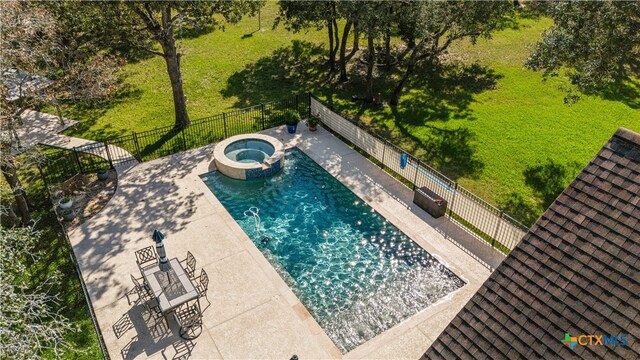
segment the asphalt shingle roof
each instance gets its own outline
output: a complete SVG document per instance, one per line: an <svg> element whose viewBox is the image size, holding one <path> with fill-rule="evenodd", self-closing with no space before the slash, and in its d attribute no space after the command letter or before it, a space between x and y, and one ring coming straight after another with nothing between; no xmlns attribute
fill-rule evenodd
<svg viewBox="0 0 640 360"><path fill-rule="evenodd" d="M606 357L630 359L640 358L640 212L640 134L620 128L571 184L555 201L534 225L518 246L514 249L440 335L424 355L423 359L477 358L509 359L520 358L583 358ZM572 349L561 342L567 332L572 336L587 335L625 335L628 342L627 346L577 345Z"/></svg>

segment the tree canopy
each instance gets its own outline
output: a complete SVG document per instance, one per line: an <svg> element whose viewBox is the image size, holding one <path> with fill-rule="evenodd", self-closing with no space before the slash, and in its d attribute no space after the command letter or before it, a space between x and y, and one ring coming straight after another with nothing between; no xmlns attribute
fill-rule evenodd
<svg viewBox="0 0 640 360"><path fill-rule="evenodd" d="M81 29L91 23L87 17L76 17L78 10L74 8L65 9L66 2L40 4L24 2L5 2L0 7L0 46L3 50L0 62L2 77L0 84L0 103L2 107L0 149L0 168L4 178L11 189L22 225L27 225L31 220L29 205L16 170L21 166L14 155L20 144L14 130L21 122L21 117L25 110L45 106L54 106L62 122L61 102L68 101L80 102L106 99L114 93L118 84L118 60L104 51L99 38L86 35ZM70 22L60 22L55 14L64 12ZM39 81L37 86L31 86L35 79ZM12 209L4 207L9 210L9 214L13 214Z"/></svg>
<svg viewBox="0 0 640 360"><path fill-rule="evenodd" d="M427 62L432 65L438 62L441 55L445 53L451 44L464 38L468 39L473 43L480 37L490 37L491 33L499 27L502 19L509 14L513 7L513 3L509 1L475 2L455 2L425 1L405 4L402 10L403 15L398 21L403 24L401 27L403 40L407 41L407 46L411 51L406 62L407 68L391 97L390 103L394 106L398 104L402 90L417 64L421 62Z"/></svg>
<svg viewBox="0 0 640 360"><path fill-rule="evenodd" d="M548 5L548 13L554 22L550 29L544 32L540 41L536 43L526 64L531 69L543 71L545 76L557 76L564 73L568 76L572 84L585 93L597 91L611 83L623 81L631 76L638 76L640 69L640 2L629 1L555 1Z"/></svg>
<svg viewBox="0 0 640 360"><path fill-rule="evenodd" d="M46 282L39 284L30 284L26 282L25 275L29 270L29 263L38 260L39 255L35 250L35 245L39 237L38 233L33 232L31 228L10 228L0 227L0 300L2 304L0 308L0 359L40 359L45 351L49 351L58 357L60 351L70 346L64 339L65 335L76 328L68 320L60 315L54 308L57 304L57 295L50 292L50 288L57 281L59 274L50 274Z"/></svg>

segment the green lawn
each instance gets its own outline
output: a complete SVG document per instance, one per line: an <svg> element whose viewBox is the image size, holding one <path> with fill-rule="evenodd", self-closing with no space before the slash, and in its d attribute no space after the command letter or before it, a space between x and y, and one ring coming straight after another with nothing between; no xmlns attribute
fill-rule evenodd
<svg viewBox="0 0 640 360"><path fill-rule="evenodd" d="M269 2L262 12L263 31L257 31L257 18L248 18L221 31L181 40L183 78L191 118L195 119L229 109L281 98L294 93L311 91L374 130L387 136L432 164L467 188L530 224L621 125L640 132L639 87L635 83L614 89L606 96L589 96L570 106L563 103L565 82L557 78L542 82L542 75L522 68L528 52L527 45L537 40L542 30L551 24L549 19L519 18L512 27L495 34L493 39L480 41L475 45L460 43L451 50L451 60L437 72L420 68L397 110L386 106L367 106L350 101L352 95L363 93L360 78L341 84L329 79L328 67L323 63L325 32L292 34L282 28L270 29L278 6ZM125 66L124 72L127 91L104 107L89 109L76 106L66 115L82 121L81 125L67 133L95 139L173 124L173 113L169 81L162 59L156 57ZM376 81L376 92L389 95L398 72L381 73ZM362 65L354 59L351 74L363 71Z"/></svg>
<svg viewBox="0 0 640 360"><path fill-rule="evenodd" d="M193 120L230 109L278 99L299 91L307 91L318 84L314 81L318 76L309 77L309 82L294 78L261 79L261 90L255 93L250 88L256 85L249 82L242 75L246 70L245 66L255 63L259 59L276 57L279 48L283 56L289 56L290 52L281 49L292 49L296 40L296 49L305 54L311 52L310 48L303 46L303 41L318 44L325 40L325 33L312 31L308 33L291 34L281 26L272 31L272 24L277 12L277 4L269 3L262 10L262 31L256 31L258 27L257 17L246 18L236 25L227 25L225 31L216 31L196 38L179 40L179 49L184 54L181 61L184 88L188 101L189 116ZM84 122L66 133L89 138L108 137L138 131L142 131L173 124L173 104L171 88L164 60L157 56L127 65L124 70L126 89L118 98L103 107L88 109L77 106L64 115ZM271 64L257 63L252 68L258 72L265 66L289 67L283 58L283 63ZM312 69L297 69L300 77L316 71Z"/></svg>

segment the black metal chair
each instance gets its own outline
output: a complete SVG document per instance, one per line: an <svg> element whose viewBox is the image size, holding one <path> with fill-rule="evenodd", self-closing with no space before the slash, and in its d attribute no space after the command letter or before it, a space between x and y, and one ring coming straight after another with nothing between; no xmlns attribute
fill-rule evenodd
<svg viewBox="0 0 640 360"><path fill-rule="evenodd" d="M158 258L154 246L148 246L135 252L136 257L136 261L141 272L144 270L149 268L158 264Z"/></svg>
<svg viewBox="0 0 640 360"><path fill-rule="evenodd" d="M188 250L186 259L182 261L185 263L185 271L189 277L190 279L195 280L196 260L195 258L190 251L189 252Z"/></svg>
<svg viewBox="0 0 640 360"><path fill-rule="evenodd" d="M136 278L134 275L130 274L134 286L131 292L135 292L138 296L138 300L134 302L137 303L141 301L146 302L153 299L153 295L148 287L144 283L143 278ZM127 293L127 299L129 294Z"/></svg>
<svg viewBox="0 0 640 360"><path fill-rule="evenodd" d="M207 301L208 305L207 308L211 305L210 301L208 299L207 293L208 289L209 279L207 273L203 270L205 269L201 269L201 272L199 277L197 281L196 282L196 290L198 293L200 298L204 297Z"/></svg>
<svg viewBox="0 0 640 360"><path fill-rule="evenodd" d="M129 330L134 328L134 326L130 318L128 313L122 316L113 326L113 330L117 338L118 339L119 339Z"/></svg>
<svg viewBox="0 0 640 360"><path fill-rule="evenodd" d="M186 340L191 340L197 338L202 333L202 314L200 310L199 302L197 299L193 304L185 303L180 306L174 313L175 318L180 327L179 332L180 337Z"/></svg>
<svg viewBox="0 0 640 360"><path fill-rule="evenodd" d="M153 320L153 328L157 327L158 323L161 323L165 325L168 330L168 322L161 310L158 303L156 299L152 299L151 301L147 301L143 302L146 311L149 315L146 321Z"/></svg>

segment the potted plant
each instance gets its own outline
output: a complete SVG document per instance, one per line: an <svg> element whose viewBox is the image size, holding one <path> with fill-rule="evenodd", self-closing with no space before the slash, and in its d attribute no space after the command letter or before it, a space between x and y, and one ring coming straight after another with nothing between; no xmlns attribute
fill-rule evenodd
<svg viewBox="0 0 640 360"><path fill-rule="evenodd" d="M109 175L108 172L108 168L102 168L98 170L97 174L96 174L99 180L103 180L103 181L107 179Z"/></svg>
<svg viewBox="0 0 640 360"><path fill-rule="evenodd" d="M58 207L59 205L60 209L69 209L71 208L73 204L73 200L71 195L64 195L58 202Z"/></svg>
<svg viewBox="0 0 640 360"><path fill-rule="evenodd" d="M320 123L320 119L318 115L313 115L307 120L307 124L310 131L316 131L317 129L318 124Z"/></svg>
<svg viewBox="0 0 640 360"><path fill-rule="evenodd" d="M296 132L298 123L301 121L301 117L299 113L296 111L287 111L286 113L286 117L285 122L287 126L287 129L289 134L293 134Z"/></svg>
<svg viewBox="0 0 640 360"><path fill-rule="evenodd" d="M69 221L74 219L76 215L75 211L73 209L69 208L70 209L64 209L61 211L61 215L64 220Z"/></svg>

